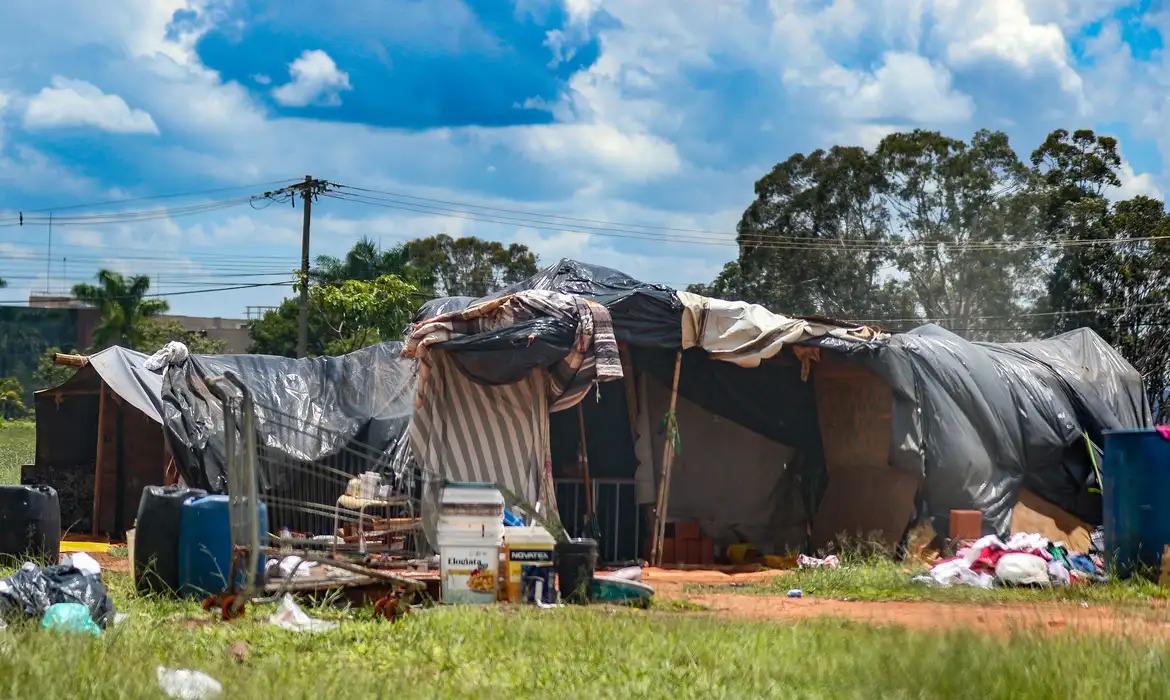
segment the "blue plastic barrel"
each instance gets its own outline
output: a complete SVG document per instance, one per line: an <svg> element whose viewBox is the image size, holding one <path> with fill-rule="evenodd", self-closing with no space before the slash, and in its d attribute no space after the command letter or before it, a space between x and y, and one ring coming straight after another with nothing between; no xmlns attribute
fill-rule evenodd
<svg viewBox="0 0 1170 700"><path fill-rule="evenodd" d="M1142 569L1149 568L1156 576L1162 557L1163 547L1170 544L1170 441L1154 429L1104 431L1104 456L1102 466L1102 493L1104 539L1107 561L1119 576L1129 576Z"/></svg>
<svg viewBox="0 0 1170 700"><path fill-rule="evenodd" d="M188 500L183 504L180 520L179 549L179 594L185 596L203 596L223 592L227 587L227 579L231 570L232 549L228 497L223 495L209 495ZM262 546L267 544L267 504L260 503L260 529ZM259 563L259 573L263 573L265 558L262 554Z"/></svg>

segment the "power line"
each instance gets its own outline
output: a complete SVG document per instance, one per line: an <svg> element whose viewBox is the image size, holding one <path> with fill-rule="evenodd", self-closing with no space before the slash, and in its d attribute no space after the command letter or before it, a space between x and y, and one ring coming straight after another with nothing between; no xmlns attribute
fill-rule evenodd
<svg viewBox="0 0 1170 700"><path fill-rule="evenodd" d="M1125 245L1151 242L1166 239L1170 236L1094 239L1047 239L961 243L938 241L829 239L762 233L736 233L609 222L598 222L605 225L569 225L565 222L599 221L554 215L525 213L520 211L462 203L452 205L463 209L425 203L425 201L448 202L412 196L423 203L342 191L325 195L339 200L410 212L458 218L486 223L522 226L550 232L578 231L605 237L696 245L786 250L875 252L941 248L966 252L989 251L1015 252L1100 245ZM494 211L519 212L524 216L467 211L468 208L490 209ZM676 235L668 232L688 232L688 235ZM342 188L354 190L363 189L343 185Z"/></svg>
<svg viewBox="0 0 1170 700"><path fill-rule="evenodd" d="M96 202L23 210L31 213L64 211L74 209L96 207L140 201L154 200L214 194L242 189L253 189L286 184L294 181L298 178L287 178L279 180L265 182L175 193L142 196Z"/></svg>
<svg viewBox="0 0 1170 700"><path fill-rule="evenodd" d="M164 293L150 293L138 296L107 297L111 301L116 301L126 299L153 298L193 295L266 287L279 286L287 286L289 282L275 282L271 283L256 283L198 289ZM27 306L27 300L0 300L0 305L15 306Z"/></svg>

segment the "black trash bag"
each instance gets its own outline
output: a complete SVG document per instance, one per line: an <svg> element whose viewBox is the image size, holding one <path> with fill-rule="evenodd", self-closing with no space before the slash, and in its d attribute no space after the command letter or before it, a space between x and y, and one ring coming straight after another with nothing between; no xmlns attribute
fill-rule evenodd
<svg viewBox="0 0 1170 700"><path fill-rule="evenodd" d="M0 618L7 622L14 622L24 619L40 620L51 605L59 603L79 603L88 607L93 621L103 630L113 620L115 612L113 604L99 575L86 574L74 566L60 565L40 567L28 562L22 568L6 579L0 580Z"/></svg>

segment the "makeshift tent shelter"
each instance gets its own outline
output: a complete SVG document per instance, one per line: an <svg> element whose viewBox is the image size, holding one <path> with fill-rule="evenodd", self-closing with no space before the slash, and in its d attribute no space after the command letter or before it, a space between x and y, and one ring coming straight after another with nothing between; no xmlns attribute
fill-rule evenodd
<svg viewBox="0 0 1170 700"><path fill-rule="evenodd" d="M545 433L542 405L518 417L493 404L494 396L519 383L531 382L526 395L537 402L549 370L588 347L587 314L522 312L532 291L582 298L603 306L612 318L614 336L626 348L621 389L602 383L584 404L587 427L603 414L634 429L597 437L586 428L589 467L625 465L641 505L669 503L669 515L696 520L721 543L749 539L765 552L822 547L842 532L898 542L913 519L928 518L944 533L951 509L981 510L986 532L1006 533L1021 487L1090 522L1100 522L1099 499L1088 490L1095 478L1084 435L1098 445L1104 429L1144 427L1152 422L1139 373L1096 335L1085 329L1045 341L1004 345L972 343L934 325L896 336L824 319L786 317L751 304L715 300L642 283L616 271L564 260L529 279L483 300L441 299L423 306L408 337L407 350L425 362L418 393L425 403L432 383L457 387L434 393L411 435L417 459L442 473L449 458L427 434L461 434L462 457L479 479L504 480L492 446L499 436L468 428L488 421L504 425L520 420L536 441L520 465L530 485L558 469L553 455L572 455L573 432L554 412ZM620 558L638 544L638 514L627 509L602 517L607 557ZM458 411L472 393L476 409L471 419ZM666 497L655 494L673 468ZM628 495L617 494L611 510L620 511ZM548 503L548 492L531 492ZM564 516L571 531L575 517Z"/></svg>
<svg viewBox="0 0 1170 700"><path fill-rule="evenodd" d="M269 456L322 464L346 446L355 442L400 459L409 459L404 437L414 396L415 363L401 358L402 343L386 343L340 357L302 360L256 355L188 356L160 370L145 369L148 356L116 346L84 359L78 372L62 385L37 393L37 464L24 468L24 483L47 483L62 492L63 523L88 531L95 520L98 532L119 535L132 526L144 486L164 483L168 464L186 484L220 493L226 488L222 404L208 382L230 370L236 373L253 393L263 446ZM266 495L278 497L286 485L283 473L261 474Z"/></svg>

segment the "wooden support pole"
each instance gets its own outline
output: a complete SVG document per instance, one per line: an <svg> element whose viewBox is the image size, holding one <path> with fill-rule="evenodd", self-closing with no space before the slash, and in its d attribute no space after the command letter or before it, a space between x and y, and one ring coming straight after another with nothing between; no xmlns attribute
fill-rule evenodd
<svg viewBox="0 0 1170 700"><path fill-rule="evenodd" d="M656 506L654 516L654 532L651 555L651 564L661 567L669 496L669 489L674 457L674 442L671 430L677 430L676 409L683 351L679 350L676 357L666 428L663 444L663 452Z"/></svg>
<svg viewBox="0 0 1170 700"><path fill-rule="evenodd" d="M584 481L587 523L589 527L586 529L591 529L593 524L594 512L592 485L590 474L586 436L586 431L583 408L583 400L577 404L577 410L580 439L580 464Z"/></svg>
<svg viewBox="0 0 1170 700"><path fill-rule="evenodd" d="M55 353L53 357L54 364L60 366L85 367L88 363L88 358L82 355L59 353Z"/></svg>
<svg viewBox="0 0 1170 700"><path fill-rule="evenodd" d="M637 429L638 403L635 372L631 353L627 344L623 343L619 345L619 354L623 372L623 381L625 392L630 433L632 442L635 446L638 438Z"/></svg>
<svg viewBox="0 0 1170 700"><path fill-rule="evenodd" d="M105 450L104 445L105 416L106 408L106 382L101 381L99 393L99 404L94 476L92 520L91 525L91 535L99 535L99 519L101 502L103 459Z"/></svg>

